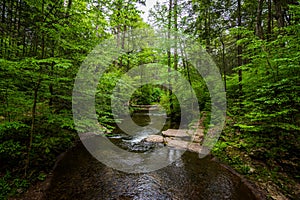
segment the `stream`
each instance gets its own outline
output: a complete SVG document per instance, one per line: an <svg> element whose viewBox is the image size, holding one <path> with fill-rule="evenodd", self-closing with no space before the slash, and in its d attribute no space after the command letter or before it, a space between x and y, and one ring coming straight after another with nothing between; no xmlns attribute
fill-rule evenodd
<svg viewBox="0 0 300 200"><path fill-rule="evenodd" d="M166 199L179 200L221 200L225 199L232 200L250 200L258 199L255 194L255 191L238 176L227 169L217 162L213 161L211 156L200 159L197 153L185 152L182 156L167 167L148 173L127 173L113 169L103 164L94 158L86 149L82 143L81 143L74 148L66 153L61 161L57 165L53 173L53 177L49 187L46 192L46 199L53 200L63 199L100 200L162 200ZM161 148L158 144L145 143L143 139L149 134L154 134L142 127L135 135L127 135L119 129L115 130L114 133L110 138L111 142L126 150L143 153L155 148ZM148 112L141 112L133 115L134 122L142 126L150 123L149 119ZM168 120L163 130L170 128L175 128L179 127ZM169 154L176 154L176 149L169 148ZM126 123L125 119L122 123Z"/></svg>

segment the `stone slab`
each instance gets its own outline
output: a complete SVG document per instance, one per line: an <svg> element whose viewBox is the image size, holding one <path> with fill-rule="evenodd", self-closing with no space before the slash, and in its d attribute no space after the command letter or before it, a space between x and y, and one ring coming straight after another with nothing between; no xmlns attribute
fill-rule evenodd
<svg viewBox="0 0 300 200"><path fill-rule="evenodd" d="M164 137L159 135L150 135L144 140L147 142L162 143L164 142Z"/></svg>
<svg viewBox="0 0 300 200"><path fill-rule="evenodd" d="M188 137L192 136L193 132L187 129L169 129L165 131L162 131L162 135L166 137Z"/></svg>

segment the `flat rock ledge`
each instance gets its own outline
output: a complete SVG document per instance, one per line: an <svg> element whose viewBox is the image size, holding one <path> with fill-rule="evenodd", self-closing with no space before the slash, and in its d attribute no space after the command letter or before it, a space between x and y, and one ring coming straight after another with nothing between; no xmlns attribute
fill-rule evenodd
<svg viewBox="0 0 300 200"><path fill-rule="evenodd" d="M145 140L146 142L159 143L164 143L164 137L159 135L149 135Z"/></svg>
<svg viewBox="0 0 300 200"><path fill-rule="evenodd" d="M181 139L188 139L190 141L197 143L201 143L204 137L204 134L203 129L183 129L169 129L165 131L162 131L162 135L165 137L169 137Z"/></svg>
<svg viewBox="0 0 300 200"><path fill-rule="evenodd" d="M192 130L184 129L169 129L167 130L162 132L162 135L150 135L144 140L147 142L159 143L163 143L168 146L179 149L186 150L193 152L195 152L205 154L208 150L208 149L200 145L204 137L203 129Z"/></svg>

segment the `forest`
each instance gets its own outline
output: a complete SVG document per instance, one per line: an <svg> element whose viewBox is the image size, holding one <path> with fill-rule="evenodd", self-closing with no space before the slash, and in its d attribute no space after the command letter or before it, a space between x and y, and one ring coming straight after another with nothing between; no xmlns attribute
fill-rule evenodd
<svg viewBox="0 0 300 200"><path fill-rule="evenodd" d="M72 94L76 76L83 62L97 45L115 37L117 41L117 47L125 52L110 63L98 83L96 94L95 108L98 122L110 134L117 127L111 106L112 92L123 74L138 66L157 63L167 66L170 75L172 70L181 74L190 84L196 95L201 116L205 116L203 126L208 127L211 113L211 95L205 81L197 71L185 53L183 43L170 33L175 32L186 35L200 44L217 66L224 84L227 105L225 125L218 141L210 153L264 190L267 199L299 199L300 195L300 54L300 0L294 0L185 0L165 0L157 1L149 12L148 20L142 17L142 9L148 5L149 0L0 0L0 168L0 199L21 198L28 189L47 179L59 155L80 143L72 112ZM147 84L135 90L128 103L133 113L137 105L150 105L159 104L164 107L168 116L175 122L180 120L181 106L171 88L167 89L158 84ZM125 33L137 29L146 29L152 34L159 30L166 30L166 37L174 37L176 48L160 51L146 45L140 49L126 52L127 39ZM129 84L132 79L122 79L124 85ZM167 72L165 79L167 84L169 76Z"/></svg>

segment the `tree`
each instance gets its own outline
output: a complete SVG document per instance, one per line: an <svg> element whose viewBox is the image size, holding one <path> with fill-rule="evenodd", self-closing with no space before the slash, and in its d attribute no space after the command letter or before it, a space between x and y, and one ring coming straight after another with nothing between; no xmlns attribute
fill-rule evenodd
<svg viewBox="0 0 300 200"><path fill-rule="evenodd" d="M98 13L103 11L90 8L85 1L75 0L63 1L59 0L55 1L43 0L39 1L21 0L16 1L4 0L0 2L1 29L0 40L1 49L0 54L0 71L1 81L0 100L1 104L0 115L0 140L4 142L0 146L0 155L1 163L7 163L0 169L2 172L8 170L14 173L12 177L20 176L25 181L36 178L40 169L46 170L50 169L57 155L70 146L75 139L76 134L72 120L71 105L72 86L76 72L85 56L94 46L98 42L106 38L110 34L105 32L107 24L104 16ZM13 189L14 180L8 180L12 187ZM95 15L99 16L95 22ZM96 26L101 27L96 30Z"/></svg>

